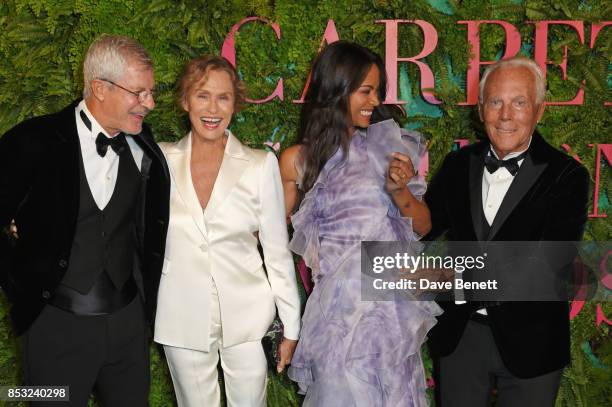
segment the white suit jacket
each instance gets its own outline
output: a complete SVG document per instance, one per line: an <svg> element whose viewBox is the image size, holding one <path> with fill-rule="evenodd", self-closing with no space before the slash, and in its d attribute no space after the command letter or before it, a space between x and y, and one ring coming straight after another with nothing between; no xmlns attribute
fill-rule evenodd
<svg viewBox="0 0 612 407"><path fill-rule="evenodd" d="M167 159L171 175L170 216L164 263L159 291L154 340L162 344L203 351L209 351L211 278L217 286L221 316L223 346L227 347L249 341L260 340L273 320L277 309L284 326L284 337L297 340L299 334L300 304L292 256L288 248L283 192L277 160L273 153L247 148L226 129L228 137L222 162L207 208L202 212L192 181L190 167L192 139L190 133L178 142L159 144ZM264 251L266 274L257 247L256 231Z"/></svg>

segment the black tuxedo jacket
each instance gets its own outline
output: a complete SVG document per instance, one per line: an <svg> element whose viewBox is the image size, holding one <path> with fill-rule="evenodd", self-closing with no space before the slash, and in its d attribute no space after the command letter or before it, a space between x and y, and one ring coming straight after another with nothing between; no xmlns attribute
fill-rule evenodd
<svg viewBox="0 0 612 407"><path fill-rule="evenodd" d="M7 132L0 140L0 229L4 229L0 244L0 285L12 304L11 315L16 333L22 334L37 317L66 272L76 226L79 204L79 171L80 147L75 118L77 101L58 113L26 120ZM144 125L142 133L133 137L145 152L141 168L143 186L136 237L138 250L134 255L135 265L135 277L144 298L149 322L153 320L159 282L163 261L169 213L169 173L163 155L154 141L148 128ZM13 218L16 222L19 238L14 240L5 231Z"/></svg>
<svg viewBox="0 0 612 407"><path fill-rule="evenodd" d="M433 240L445 233L449 241L580 241L587 216L589 175L585 168L572 158L553 148L536 133L532 139L528 153L506 195L486 237L482 226L482 179L484 167L484 157L490 148L489 141L474 144L448 154L439 170L432 179L425 197L432 216L432 230L424 240ZM487 309L493 335L505 366L516 376L522 378L535 377L561 368L569 363L570 353L569 311L567 302L505 302ZM444 311L429 336L429 347L433 357L446 356L456 348L471 314L477 306L471 304L457 305L453 302L439 302Z"/></svg>

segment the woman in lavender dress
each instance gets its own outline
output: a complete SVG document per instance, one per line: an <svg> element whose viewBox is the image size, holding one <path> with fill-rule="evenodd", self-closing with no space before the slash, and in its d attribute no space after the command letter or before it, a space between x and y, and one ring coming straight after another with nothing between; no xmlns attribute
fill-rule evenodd
<svg viewBox="0 0 612 407"><path fill-rule="evenodd" d="M425 190L424 180L415 176L415 169L425 149L420 135L399 128L393 117L398 111L382 104L386 92L386 78L383 63L379 56L357 44L341 41L326 47L314 63L311 82L302 113L299 136L300 143L284 151L280 162L287 208L291 208L296 201L299 187L305 194L298 210L291 218L295 233L289 247L302 257L313 272L314 287L306 306L301 337L291 363L289 375L305 394L304 406L368 406L423 406L427 404L425 393L426 388L420 349L440 310L434 303L413 301L365 301L361 299L360 241L416 241L430 229L429 210L420 199Z"/></svg>

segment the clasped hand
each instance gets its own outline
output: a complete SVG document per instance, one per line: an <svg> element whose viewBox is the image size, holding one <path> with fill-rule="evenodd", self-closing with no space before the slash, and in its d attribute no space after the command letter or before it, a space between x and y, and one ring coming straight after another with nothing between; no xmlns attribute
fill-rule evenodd
<svg viewBox="0 0 612 407"><path fill-rule="evenodd" d="M385 186L387 192L392 195L406 188L408 181L416 175L411 159L408 156L395 151L391 156Z"/></svg>

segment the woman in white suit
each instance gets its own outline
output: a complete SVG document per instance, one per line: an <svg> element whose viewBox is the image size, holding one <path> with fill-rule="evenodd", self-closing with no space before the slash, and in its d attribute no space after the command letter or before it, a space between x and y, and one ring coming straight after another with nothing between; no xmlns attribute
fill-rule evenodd
<svg viewBox="0 0 612 407"><path fill-rule="evenodd" d="M169 165L172 181L169 226L164 263L160 285L154 339L164 347L179 406L216 406L221 402L216 366L221 357L228 406L264 406L267 371L267 362L260 343L277 310L284 327L284 337L279 348L280 359L277 366L279 373L290 362L299 334L300 306L292 256L289 251L284 212L283 192L277 162L274 154L245 147L227 128L244 94L235 70L225 59L215 56L203 56L188 63L180 79L180 104L189 116L191 131L178 142L160 144ZM265 268L257 248L258 239L263 249Z"/></svg>

